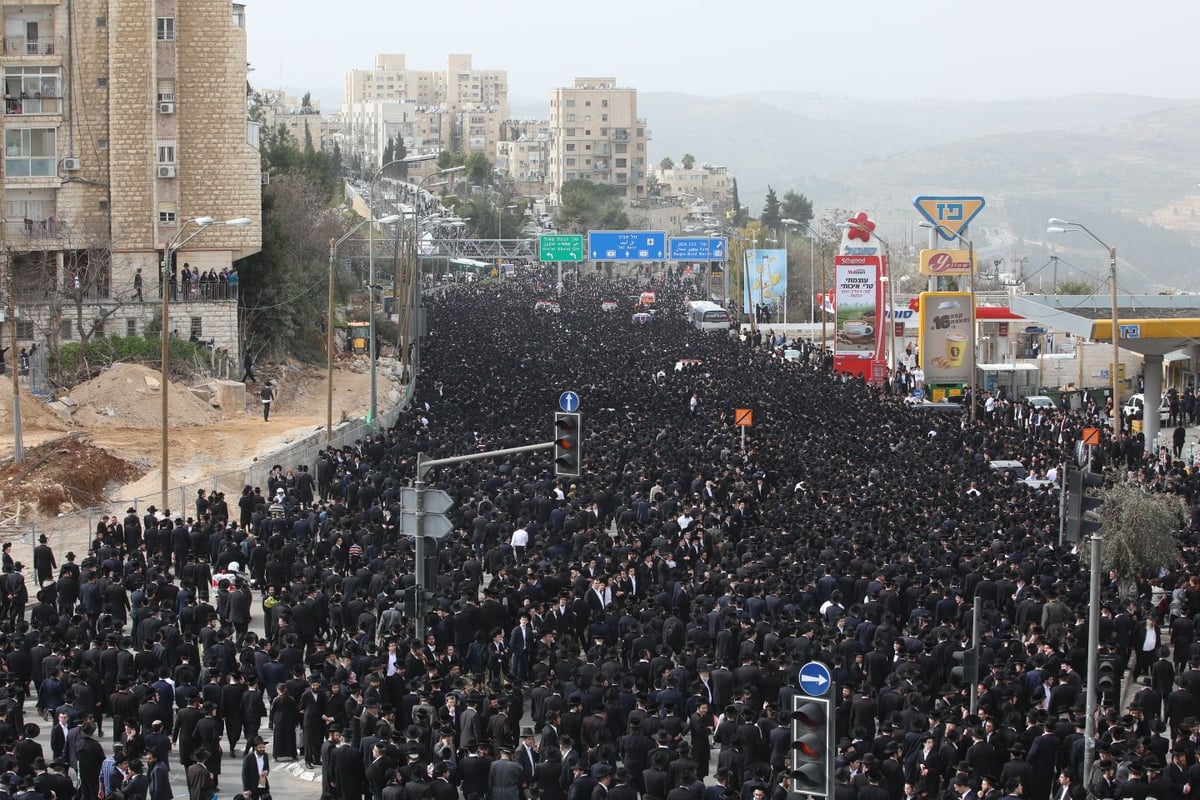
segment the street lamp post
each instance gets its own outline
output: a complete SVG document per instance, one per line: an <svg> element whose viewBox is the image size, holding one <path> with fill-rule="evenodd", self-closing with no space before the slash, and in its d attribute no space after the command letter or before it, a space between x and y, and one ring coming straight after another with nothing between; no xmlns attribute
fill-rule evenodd
<svg viewBox="0 0 1200 800"><path fill-rule="evenodd" d="M789 218L779 220L784 227L785 270L790 272L789 235L792 226L799 226L803 224L800 221ZM783 324L787 324L788 312L788 299L789 289L785 284L785 289L783 301L783 316L782 320Z"/></svg>
<svg viewBox="0 0 1200 800"><path fill-rule="evenodd" d="M333 392L334 332L334 273L338 247L365 225L370 223L381 224L391 224L400 219L400 215L391 215L378 220L367 219L359 222L338 240L331 240L328 281L327 316L326 320L327 372L327 415L326 424L327 442L332 442Z"/></svg>
<svg viewBox="0 0 1200 800"><path fill-rule="evenodd" d="M169 490L169 304L170 287L169 283L170 271L175 254L186 244L212 226L243 227L250 225L252 220L245 217L219 221L210 216L200 216L183 221L176 234L167 245L160 267L161 309L160 329L161 343L161 496L160 500L163 509L169 508L168 494ZM188 235L183 236L191 224L197 228Z"/></svg>
<svg viewBox="0 0 1200 800"><path fill-rule="evenodd" d="M1084 786L1090 786L1095 756L1099 636L1100 580L1102 531L1091 534L1087 675L1083 769ZM1119 377L1119 325L1117 267L1117 249L1102 240L1083 224L1052 217L1048 221L1048 233L1061 234L1073 231L1083 232L1108 252L1109 258L1111 317L1112 361L1110 372L1112 399L1112 427L1114 439L1120 436ZM1161 402L1155 397L1146 406L1148 414Z"/></svg>
<svg viewBox="0 0 1200 800"><path fill-rule="evenodd" d="M370 290L369 325L369 355L371 367L370 374L370 403L368 425L374 426L377 414L377 349L375 324L374 291ZM374 218L375 210L376 184L387 168L395 164L409 164L437 159L437 154L430 153L421 155L409 156L399 159L394 159L380 166L370 181L368 203L370 217ZM368 286L375 286L374 270L374 224L369 229L369 267Z"/></svg>
<svg viewBox="0 0 1200 800"><path fill-rule="evenodd" d="M1047 233L1060 234L1076 231L1084 233L1108 252L1109 259L1111 316L1112 362L1110 376L1112 399L1112 427L1115 437L1120 435L1120 419L1119 353L1119 326L1117 268L1117 248L1107 244L1081 223L1068 221L1058 218L1050 218Z"/></svg>
<svg viewBox="0 0 1200 800"><path fill-rule="evenodd" d="M965 237L959 232L948 228L943 225L923 221L917 224L921 227L930 228L949 238L953 238L968 247L968 272L969 312L971 339L969 350L970 380L969 386L971 394L969 412L971 423L977 422L979 393L975 384L977 377L977 304L974 276L975 270L973 241Z"/></svg>

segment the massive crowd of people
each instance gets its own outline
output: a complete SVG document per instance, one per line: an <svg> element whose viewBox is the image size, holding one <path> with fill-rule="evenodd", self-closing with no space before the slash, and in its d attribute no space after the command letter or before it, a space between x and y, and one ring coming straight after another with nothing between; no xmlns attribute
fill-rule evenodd
<svg viewBox="0 0 1200 800"><path fill-rule="evenodd" d="M234 502L201 493L192 509L130 511L102 522L85 557L35 550L37 600L25 607L18 564L6 565L2 690L9 699L0 727L9 790L93 797L162 800L163 771L176 759L186 770L191 800L210 800L211 792L269 795L269 762L296 758L320 769L323 798L662 799L786 798L791 789L791 713L801 665L813 659L830 664L836 685L836 800L1076 800L1081 796L1087 564L1058 541L1059 494L989 470L991 460L1018 459L1043 474L1073 456L1073 437L1094 410L1038 412L1038 419L984 410L979 419L912 408L897 395L833 373L827 352L799 341L800 360L784 360L776 338L695 331L681 310L696 288L670 279L655 286L659 310L650 325L629 323L635 284L587 278L570 284L555 314L533 310L553 289L532 279L452 287L431 295L416 399L394 428L249 488ZM1191 621L1200 609L1196 533L1182 530L1183 559L1146 578L1129 602L1107 583L1100 646L1136 668L1145 685L1127 708L1105 695L1098 722L1097 797L1184 800L1200 780L1196 756L1200 653ZM584 420L582 475L556 478L548 450L433 469L428 484L451 494L453 530L426 565L416 565L413 542L398 534L400 490L414 481L417 453L438 458L549 442L559 394L577 391ZM1097 466L1118 456L1149 486L1191 494L1198 479L1176 464L1132 460L1119 442L1098 450ZM969 641L974 599L982 599L980 681L968 686L952 655ZM51 754L37 758L39 731L22 717L30 691L51 733ZM418 568L425 568L431 593L420 639L412 618ZM734 425L736 408L753 409L753 427Z"/></svg>

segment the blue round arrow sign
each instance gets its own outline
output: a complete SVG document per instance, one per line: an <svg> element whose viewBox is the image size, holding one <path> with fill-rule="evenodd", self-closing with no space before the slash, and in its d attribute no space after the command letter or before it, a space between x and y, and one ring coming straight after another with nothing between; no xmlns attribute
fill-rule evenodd
<svg viewBox="0 0 1200 800"><path fill-rule="evenodd" d="M573 391L565 391L560 395L559 404L562 411L568 413L573 413L579 410L580 402L579 394Z"/></svg>
<svg viewBox="0 0 1200 800"><path fill-rule="evenodd" d="M805 664L801 669L799 675L800 689L809 696L818 697L826 695L829 691L831 683L831 673L828 666L820 662L813 661Z"/></svg>

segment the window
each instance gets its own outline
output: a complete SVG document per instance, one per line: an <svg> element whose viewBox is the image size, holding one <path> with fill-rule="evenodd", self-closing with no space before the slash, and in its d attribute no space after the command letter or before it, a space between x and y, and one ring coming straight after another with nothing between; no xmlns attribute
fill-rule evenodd
<svg viewBox="0 0 1200 800"><path fill-rule="evenodd" d="M566 143L565 148L566 151L574 151L575 149L575 143Z"/></svg>
<svg viewBox="0 0 1200 800"><path fill-rule="evenodd" d="M566 115L565 122L572 123L576 121L576 115L572 113Z"/></svg>
<svg viewBox="0 0 1200 800"><path fill-rule="evenodd" d="M584 136L590 137L592 135L592 131L589 129L585 129L584 132Z"/></svg>
<svg viewBox="0 0 1200 800"><path fill-rule="evenodd" d="M97 79L97 88L106 88L108 85L108 81L107 77L102 77Z"/></svg>
<svg viewBox="0 0 1200 800"><path fill-rule="evenodd" d="M608 114L606 113L601 115L601 121L606 122L608 121Z"/></svg>
<svg viewBox="0 0 1200 800"><path fill-rule="evenodd" d="M23 340L34 340L34 326L32 320L17 319L16 324L16 334L18 339Z"/></svg>
<svg viewBox="0 0 1200 800"><path fill-rule="evenodd" d="M200 340L203 334L202 316L192 316L190 319L190 336Z"/></svg>
<svg viewBox="0 0 1200 800"><path fill-rule="evenodd" d="M565 102L565 106L568 107L575 107L576 101L573 99L567 99Z"/></svg>
<svg viewBox="0 0 1200 800"><path fill-rule="evenodd" d="M51 177L56 175L57 158L56 137L56 128L18 128L5 130L5 163L6 177Z"/></svg>
<svg viewBox="0 0 1200 800"><path fill-rule="evenodd" d="M138 332L137 318L126 318L126 337L132 337L137 336Z"/></svg>
<svg viewBox="0 0 1200 800"><path fill-rule="evenodd" d="M176 163L176 143L173 141L160 141L157 146L157 163L161 165L171 165Z"/></svg>
<svg viewBox="0 0 1200 800"><path fill-rule="evenodd" d="M109 200L99 200L98 203L98 209L101 211L109 211Z"/></svg>
<svg viewBox="0 0 1200 800"><path fill-rule="evenodd" d="M96 27L101 28L107 27L107 17L101 16L96 18Z"/></svg>
<svg viewBox="0 0 1200 800"><path fill-rule="evenodd" d="M621 143L617 143L614 148L615 152L619 154L623 154L627 152L627 144Z"/></svg>
<svg viewBox="0 0 1200 800"><path fill-rule="evenodd" d="M46 66L15 67L11 66L4 69L4 93L6 97L6 115L19 115L57 113L61 112L61 86L59 68Z"/></svg>
<svg viewBox="0 0 1200 800"><path fill-rule="evenodd" d="M586 100L585 102L585 106L588 107L589 107L592 105L591 100Z"/></svg>
<svg viewBox="0 0 1200 800"><path fill-rule="evenodd" d="M608 107L609 101L605 99L601 101L601 107Z"/></svg>
<svg viewBox="0 0 1200 800"><path fill-rule="evenodd" d="M615 161L615 166L618 168L623 168L627 167L627 159L623 158L616 158Z"/></svg>
<svg viewBox="0 0 1200 800"><path fill-rule="evenodd" d="M93 332L93 338L97 339L101 339L105 337L105 320L98 318L95 322Z"/></svg>
<svg viewBox="0 0 1200 800"><path fill-rule="evenodd" d="M586 122L591 122L592 120L591 116L592 115L589 114L585 115L584 120Z"/></svg>
<svg viewBox="0 0 1200 800"><path fill-rule="evenodd" d="M65 340L69 340L72 338L73 324L72 320L68 319L60 320L60 339Z"/></svg>
<svg viewBox="0 0 1200 800"><path fill-rule="evenodd" d="M157 20L157 41L174 41L176 37L175 32L175 17L159 17Z"/></svg>
<svg viewBox="0 0 1200 800"><path fill-rule="evenodd" d="M572 167L576 165L576 158L566 158L565 161L567 167Z"/></svg>
<svg viewBox="0 0 1200 800"><path fill-rule="evenodd" d="M158 220L161 225L174 225L177 221L177 213L174 209L160 208L158 215Z"/></svg>
<svg viewBox="0 0 1200 800"><path fill-rule="evenodd" d="M617 184L627 184L627 175L624 173L616 173L615 177Z"/></svg>
<svg viewBox="0 0 1200 800"><path fill-rule="evenodd" d="M565 131L565 136L572 137L576 135L576 129L572 128L566 128Z"/></svg>
<svg viewBox="0 0 1200 800"><path fill-rule="evenodd" d="M168 102L175 102L175 95L176 83L174 78L159 78L157 84L157 99L159 103Z"/></svg>
<svg viewBox="0 0 1200 800"><path fill-rule="evenodd" d="M233 8L233 12L232 19L234 26L241 29L245 29L245 13L244 6L235 5Z"/></svg>
<svg viewBox="0 0 1200 800"><path fill-rule="evenodd" d="M109 144L109 140L106 138L101 138L96 140L96 146L98 150L104 151L108 150Z"/></svg>

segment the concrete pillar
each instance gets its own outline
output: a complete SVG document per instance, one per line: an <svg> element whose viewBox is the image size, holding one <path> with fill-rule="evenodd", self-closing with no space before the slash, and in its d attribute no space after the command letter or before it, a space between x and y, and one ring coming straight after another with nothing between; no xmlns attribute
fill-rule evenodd
<svg viewBox="0 0 1200 800"><path fill-rule="evenodd" d="M1163 356L1159 354L1149 355L1144 356L1143 370L1144 384L1145 409L1143 427L1145 435L1147 453L1157 453L1154 449L1154 441L1160 431L1160 418L1158 410L1163 394Z"/></svg>

